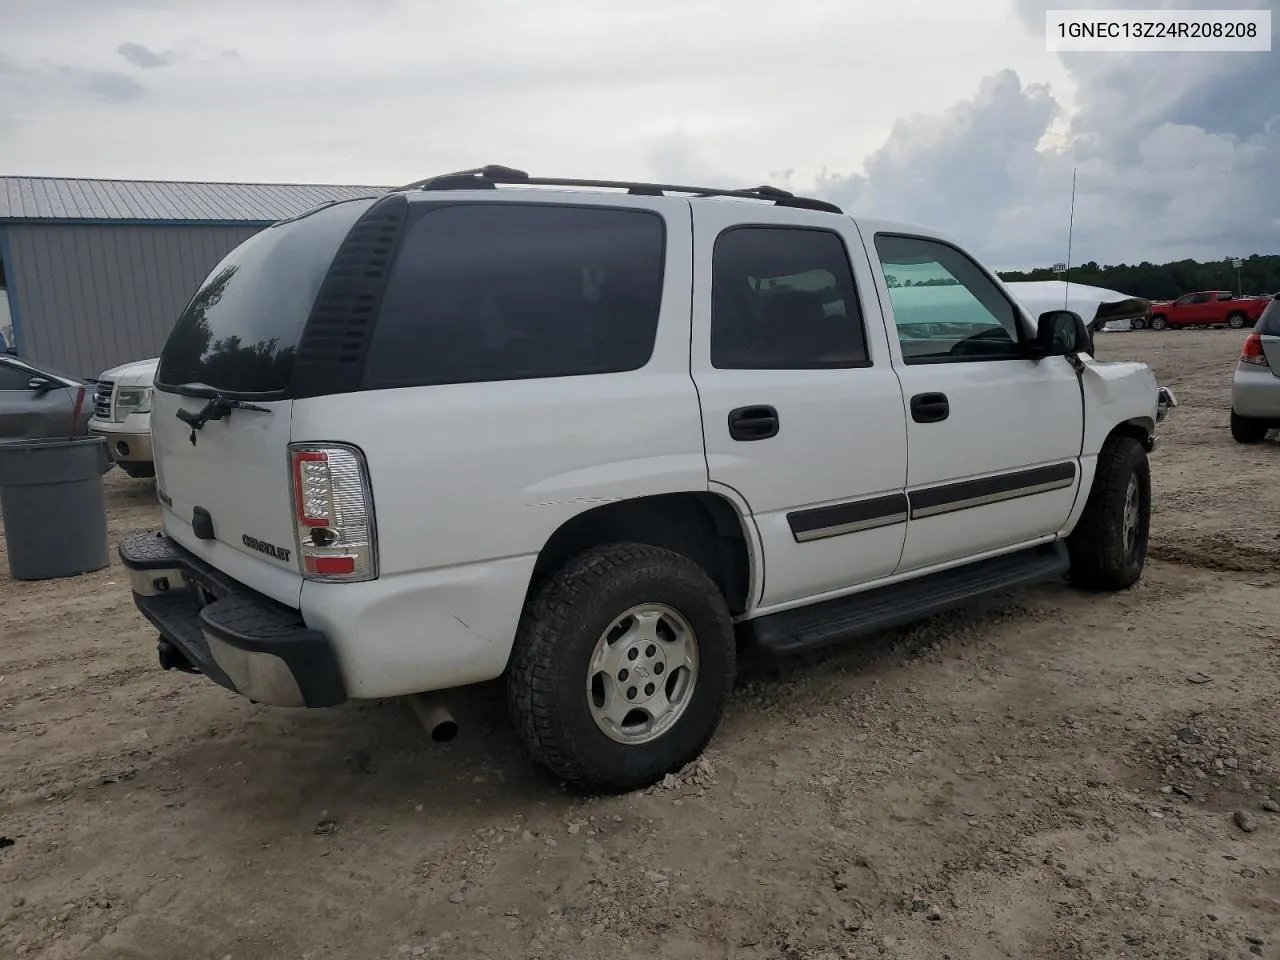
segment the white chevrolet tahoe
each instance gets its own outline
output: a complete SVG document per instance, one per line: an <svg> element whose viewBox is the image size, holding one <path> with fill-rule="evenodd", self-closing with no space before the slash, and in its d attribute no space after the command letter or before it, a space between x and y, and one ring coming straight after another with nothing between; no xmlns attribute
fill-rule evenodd
<svg viewBox="0 0 1280 960"><path fill-rule="evenodd" d="M124 364L105 371L98 378L94 398L94 410L88 424L89 433L105 438L112 461L133 478L147 478L155 475L150 427L150 417L153 393L153 380L158 364L158 359L148 359Z"/></svg>
<svg viewBox="0 0 1280 960"><path fill-rule="evenodd" d="M199 673L259 703L316 707L444 690L504 677L514 723L535 758L581 789L618 791L645 786L696 757L715 732L733 682L739 645L777 654L817 648L938 612L980 595L1065 576L1084 589L1122 590L1142 575L1151 505L1148 454L1171 398L1142 363L1095 361L1088 329L1074 312L1027 315L996 277L952 240L922 227L850 217L832 205L771 188L731 191L608 181L550 180L489 166L321 207L257 233L220 262L180 317L161 356L151 419L163 529L121 544L137 606L159 631L161 665Z"/></svg>

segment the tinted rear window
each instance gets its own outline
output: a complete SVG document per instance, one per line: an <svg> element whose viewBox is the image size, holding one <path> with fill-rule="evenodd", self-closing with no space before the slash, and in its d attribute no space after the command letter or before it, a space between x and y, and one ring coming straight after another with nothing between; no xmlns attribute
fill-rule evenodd
<svg viewBox="0 0 1280 960"><path fill-rule="evenodd" d="M1280 299L1273 299L1260 317L1255 327L1256 331L1262 334L1270 336L1280 336Z"/></svg>
<svg viewBox="0 0 1280 960"><path fill-rule="evenodd" d="M426 211L406 233L381 306L365 365L365 387L386 387L571 376L627 371L644 366L653 352L660 308L664 257L664 223L657 213L632 209L485 202L441 207Z"/></svg>
<svg viewBox="0 0 1280 960"><path fill-rule="evenodd" d="M162 352L155 382L162 387L201 383L230 394L278 394L289 388L298 343L316 295L340 243L361 214L371 206L372 199L339 203L302 218L262 230L241 244L214 268L179 318Z"/></svg>

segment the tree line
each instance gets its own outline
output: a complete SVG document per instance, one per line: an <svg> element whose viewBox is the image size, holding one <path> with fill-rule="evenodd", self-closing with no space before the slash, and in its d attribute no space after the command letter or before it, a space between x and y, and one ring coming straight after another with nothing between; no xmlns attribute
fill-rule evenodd
<svg viewBox="0 0 1280 960"><path fill-rule="evenodd" d="M1238 294L1280 294L1280 255L1261 255L1255 254L1243 259L1237 286L1237 273L1230 260L1203 262L1189 259L1156 265L1145 261L1135 265L1121 264L1100 266L1097 262L1091 261L1072 267L1069 278L1071 282L1107 288L1150 300L1169 300L1186 293L1205 290L1230 290ZM1049 266L1026 271L1000 271L1001 278L1007 282L1064 279Z"/></svg>

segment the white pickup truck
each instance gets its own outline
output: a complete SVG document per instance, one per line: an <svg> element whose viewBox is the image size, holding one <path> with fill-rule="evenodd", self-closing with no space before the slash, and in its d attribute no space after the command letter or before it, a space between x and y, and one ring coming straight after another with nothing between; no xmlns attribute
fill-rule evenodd
<svg viewBox="0 0 1280 960"><path fill-rule="evenodd" d="M1141 362L1098 362L1082 318L1061 309L1030 316L996 276L951 239L921 226L850 217L831 204L769 188L739 191L628 182L552 180L491 166L323 206L258 233L218 264L178 321L159 361L151 420L163 529L120 545L137 606L158 630L161 665L198 673L259 703L310 707L433 692L504 677L512 717L531 754L567 781L595 791L640 788L695 758L714 734L733 683L740 644L779 654L820 647L933 614L978 596L1066 576L1083 589L1125 589L1142 575L1152 503L1148 455L1172 397Z"/></svg>
<svg viewBox="0 0 1280 960"><path fill-rule="evenodd" d="M88 424L89 433L105 438L112 461L133 478L147 478L155 476L150 425L154 377L159 359L148 359L124 364L103 372L98 379L95 391L93 412Z"/></svg>

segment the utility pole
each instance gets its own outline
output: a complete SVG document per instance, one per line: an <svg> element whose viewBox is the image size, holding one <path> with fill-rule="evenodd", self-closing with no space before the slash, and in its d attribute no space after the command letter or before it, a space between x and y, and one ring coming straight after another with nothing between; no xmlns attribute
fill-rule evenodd
<svg viewBox="0 0 1280 960"><path fill-rule="evenodd" d="M1237 297L1243 296L1241 277L1242 258L1232 258L1231 263L1234 268L1235 268L1237 276Z"/></svg>

